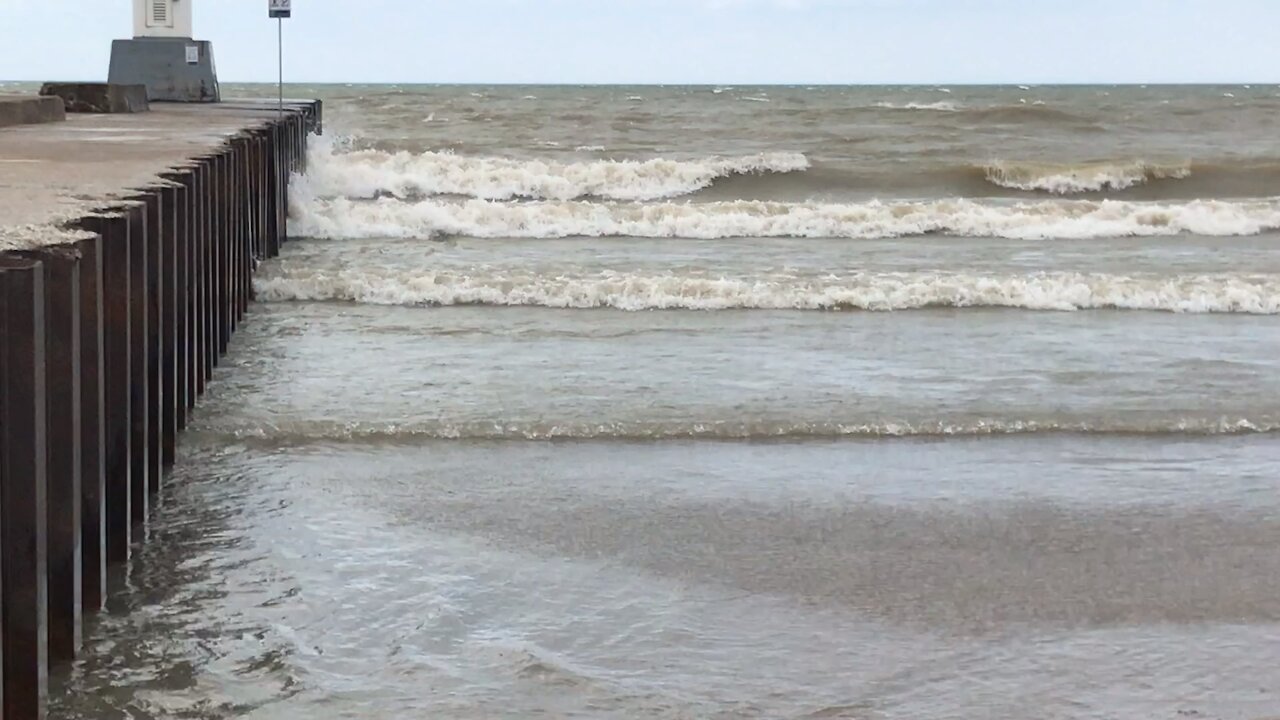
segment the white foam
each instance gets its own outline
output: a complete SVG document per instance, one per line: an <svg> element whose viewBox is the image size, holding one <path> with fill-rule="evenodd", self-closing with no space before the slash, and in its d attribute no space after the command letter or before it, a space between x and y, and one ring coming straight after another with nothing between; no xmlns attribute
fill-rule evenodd
<svg viewBox="0 0 1280 720"><path fill-rule="evenodd" d="M784 237L873 239L928 234L1019 239L1086 239L1106 237L1168 236L1187 233L1209 236L1247 236L1280 227L1280 201L1196 201L1173 203L1050 200L1020 203L1005 203L961 199L928 201L837 204L746 201L707 203L656 203L652 204L571 202L504 203L475 200L457 202L434 200L412 203L389 199L375 201L323 200L309 195L304 185L292 190L291 234L316 238L428 238L444 235L492 238L623 237L676 237L698 239L741 237Z"/></svg>
<svg viewBox="0 0 1280 720"><path fill-rule="evenodd" d="M719 178L741 174L801 172L809 168L809 162L801 153L767 153L738 157L712 157L682 161L669 159L574 162L462 156L440 152L410 153L373 150L341 152L332 140L315 140L311 146L308 173L294 182L312 195L365 198L388 192L400 197L448 194L490 199L537 198L565 200L590 196L623 200L648 200L675 197L706 188Z"/></svg>
<svg viewBox="0 0 1280 720"><path fill-rule="evenodd" d="M958 112L963 108L954 102L944 101L938 102L927 103L911 102L901 104L886 102L878 102L874 106L883 109L906 110L915 110L945 112Z"/></svg>
<svg viewBox="0 0 1280 720"><path fill-rule="evenodd" d="M608 308L630 311L670 309L705 310L748 309L808 310L853 309L875 311L904 310L931 307L1001 307L1051 311L1098 309L1144 310L1189 313L1280 314L1280 276L1236 274L1188 275L1173 276L1086 274L1062 272L1015 275L933 272L855 273L844 276L802 277L774 274L745 277L726 277L696 272L654 274L607 271L564 271L554 275L486 267L452 270L352 269L335 272L283 267L264 273L255 283L257 296L264 301L342 301L387 305L457 305L532 306L575 309Z"/></svg>
<svg viewBox="0 0 1280 720"><path fill-rule="evenodd" d="M1181 435L1238 435L1280 432L1280 419L1265 416L1254 418L1211 415L1155 419L1141 418L1072 419L1047 417L1027 419L988 417L922 421L885 419L874 421L841 421L693 420L670 422L569 422L549 420L538 422L459 422L448 420L426 420L386 423L332 420L294 420L218 429L238 441L268 440L274 444L287 443L305 444L316 440L357 442L432 439L537 440L571 439L586 440L697 438L716 440L787 438L986 436L1053 433ZM198 426L191 431L201 434L212 433Z"/></svg>
<svg viewBox="0 0 1280 720"><path fill-rule="evenodd" d="M1136 161L1120 163L1094 163L1070 165L1024 164L995 161L983 167L987 180L996 185L1012 189L1047 192L1064 195L1109 190L1123 190L1157 180L1170 179L1183 179L1190 176L1192 171L1188 164L1173 164L1165 165Z"/></svg>

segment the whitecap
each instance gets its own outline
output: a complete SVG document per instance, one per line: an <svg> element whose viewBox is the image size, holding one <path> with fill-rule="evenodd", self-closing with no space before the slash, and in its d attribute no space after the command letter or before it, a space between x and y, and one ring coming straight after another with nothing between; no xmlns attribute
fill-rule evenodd
<svg viewBox="0 0 1280 720"><path fill-rule="evenodd" d="M874 239L932 234L962 237L994 237L1025 240L1155 237L1194 234L1204 236L1249 236L1280 228L1280 200L1252 201L1199 200L1174 203L1051 200L1014 203L960 199L923 201L844 203L736 201L703 203L498 202L481 200L405 202L388 197L374 202L316 198L302 182L291 190L291 234L318 238L334 238L467 236L481 238L630 237L711 239L780 237Z"/></svg>
<svg viewBox="0 0 1280 720"><path fill-rule="evenodd" d="M684 160L657 159L643 160L597 160L574 162L463 156L443 152L391 153L377 150L343 151L342 139L316 138L310 147L308 173L297 181L313 195L365 198L387 193L402 197L447 194L492 199L526 198L567 199L590 196L627 200L652 200L685 195L706 188L717 179L734 175L799 172L809 169L809 160L800 153L777 152L733 157L709 157Z"/></svg>
<svg viewBox="0 0 1280 720"><path fill-rule="evenodd" d="M1046 192L1063 195L1112 190L1122 190L1157 180L1184 179L1190 176L1192 171L1189 164L1158 164L1139 161L1110 163L1106 162L1062 165L993 161L983 167L987 180L996 185L1011 189Z"/></svg>
<svg viewBox="0 0 1280 720"><path fill-rule="evenodd" d="M906 110L920 110L944 112L957 112L962 109L960 105L949 101L937 101L939 102L925 103L911 102L900 104L885 102L879 102L875 104L875 107L883 109Z"/></svg>
<svg viewBox="0 0 1280 720"><path fill-rule="evenodd" d="M999 307L1041 311L1136 310L1188 313L1280 314L1280 277L1230 274L1168 276L1070 273L998 274L944 272L854 273L813 278L771 275L731 277L700 273L657 273L561 270L552 275L523 270L485 267L463 270L347 269L336 272L305 269L269 271L255 281L256 296L263 301L337 301L390 305L463 305L528 306L570 309L605 308L628 311L683 309L708 311L738 309L895 311L939 307Z"/></svg>

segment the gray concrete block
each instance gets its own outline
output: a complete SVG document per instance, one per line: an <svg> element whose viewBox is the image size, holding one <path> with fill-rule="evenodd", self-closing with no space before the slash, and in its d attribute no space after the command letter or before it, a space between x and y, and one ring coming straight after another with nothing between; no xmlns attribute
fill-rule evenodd
<svg viewBox="0 0 1280 720"><path fill-rule="evenodd" d="M63 101L57 97L15 96L0 95L0 127L29 124L65 121L66 113Z"/></svg>
<svg viewBox="0 0 1280 720"><path fill-rule="evenodd" d="M211 43L183 38L136 38L113 41L108 81L112 84L130 85L139 84L146 86L149 99L153 102L220 102L220 95Z"/></svg>
<svg viewBox="0 0 1280 720"><path fill-rule="evenodd" d="M40 90L40 95L45 96L60 97L64 102L67 113L126 113L143 112L149 110L147 87L141 84L123 85L104 83L45 83Z"/></svg>

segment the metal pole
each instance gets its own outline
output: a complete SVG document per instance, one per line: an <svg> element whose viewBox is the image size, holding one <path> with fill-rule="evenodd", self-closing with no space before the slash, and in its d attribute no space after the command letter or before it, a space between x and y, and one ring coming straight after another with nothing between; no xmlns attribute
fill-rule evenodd
<svg viewBox="0 0 1280 720"><path fill-rule="evenodd" d="M282 120L283 116L283 49L282 45L283 31L283 18L278 16L278 69L279 73L278 80L278 119Z"/></svg>
<svg viewBox="0 0 1280 720"><path fill-rule="evenodd" d="M284 119L284 18L275 18L275 49L277 54L275 62L276 66L280 71L280 77L278 82L275 87L278 92L279 105L276 105L275 115L278 115L278 119Z"/></svg>

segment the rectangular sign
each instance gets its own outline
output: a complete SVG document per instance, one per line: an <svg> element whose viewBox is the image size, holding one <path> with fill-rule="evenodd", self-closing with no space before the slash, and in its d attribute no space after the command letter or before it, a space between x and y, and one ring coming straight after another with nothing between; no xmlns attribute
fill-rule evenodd
<svg viewBox="0 0 1280 720"><path fill-rule="evenodd" d="M291 0L268 0L269 6L269 18L287 18L291 17Z"/></svg>
<svg viewBox="0 0 1280 720"><path fill-rule="evenodd" d="M189 45L185 48L187 64L199 64L199 46L195 45Z"/></svg>

